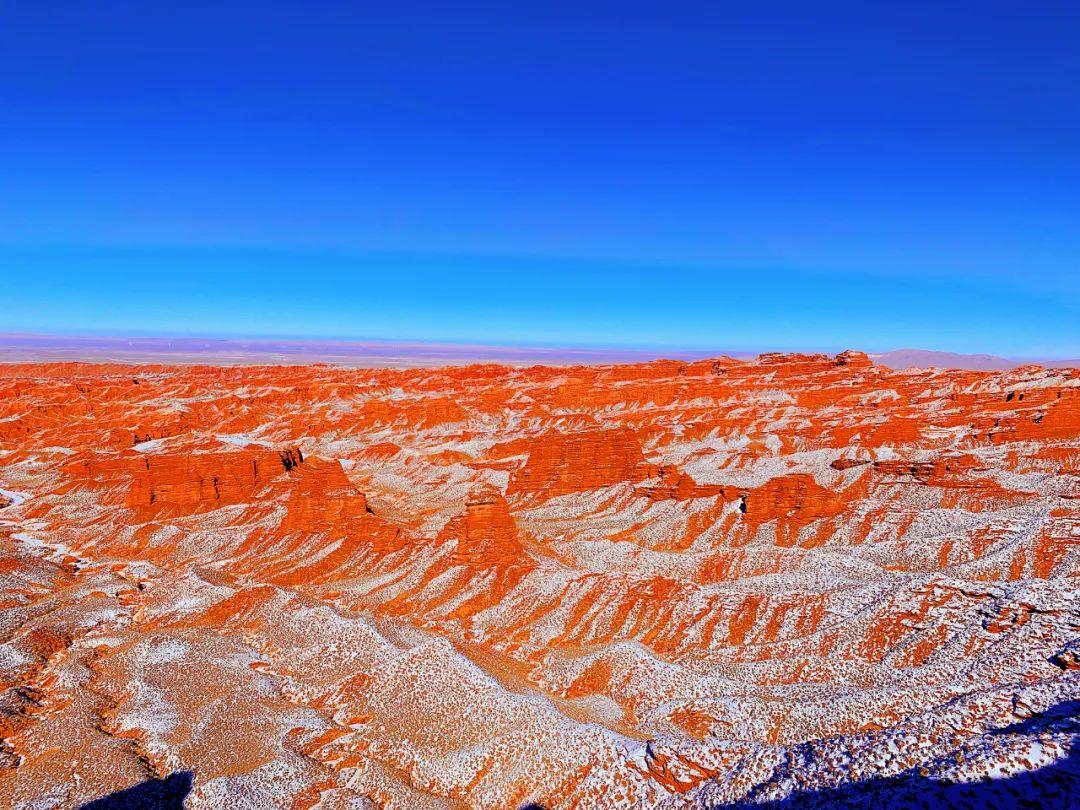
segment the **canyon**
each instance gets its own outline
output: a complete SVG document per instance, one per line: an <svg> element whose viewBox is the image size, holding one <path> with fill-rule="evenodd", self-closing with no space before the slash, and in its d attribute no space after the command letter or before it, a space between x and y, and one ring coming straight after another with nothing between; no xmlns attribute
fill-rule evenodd
<svg viewBox="0 0 1080 810"><path fill-rule="evenodd" d="M0 365L0 807L73 808L151 780L190 774L189 808L674 808L835 806L836 793L888 779L910 793L917 781L961 804L990 779L1008 800L1065 807L1080 782L1080 369L1027 366L998 371L888 368L852 350L835 356L783 354L582 366L378 368L40 363Z"/></svg>

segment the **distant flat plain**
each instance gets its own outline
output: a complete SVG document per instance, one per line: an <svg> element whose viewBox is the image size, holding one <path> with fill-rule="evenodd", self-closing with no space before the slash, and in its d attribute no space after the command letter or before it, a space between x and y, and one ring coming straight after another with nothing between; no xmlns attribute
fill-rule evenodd
<svg viewBox="0 0 1080 810"><path fill-rule="evenodd" d="M722 356L744 359L754 359L756 352L725 349L680 350L635 348L508 345L379 340L261 339L197 337L102 336L0 333L0 363L80 362L142 364L213 365L304 365L318 363L360 368L401 368L492 363L507 365L582 365L638 363L662 358L687 361ZM962 354L940 351L905 348L882 352L868 352L876 363L895 369L939 367L991 371L1033 364L1049 367L1080 367L1080 359L1042 358L1009 358L986 354Z"/></svg>

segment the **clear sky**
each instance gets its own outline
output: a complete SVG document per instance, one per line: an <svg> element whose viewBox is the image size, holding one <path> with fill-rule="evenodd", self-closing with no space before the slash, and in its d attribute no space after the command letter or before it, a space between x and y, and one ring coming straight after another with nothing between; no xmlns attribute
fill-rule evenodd
<svg viewBox="0 0 1080 810"><path fill-rule="evenodd" d="M426 3L408 2L39 2L0 2L0 331L369 337L719 349L920 347L1017 355L1080 356L1080 2L570 2Z"/></svg>

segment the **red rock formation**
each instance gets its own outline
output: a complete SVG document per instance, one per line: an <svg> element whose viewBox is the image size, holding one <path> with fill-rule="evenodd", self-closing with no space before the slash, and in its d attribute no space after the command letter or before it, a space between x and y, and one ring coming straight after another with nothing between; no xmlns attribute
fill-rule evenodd
<svg viewBox="0 0 1080 810"><path fill-rule="evenodd" d="M495 565L506 565L522 562L524 555L523 548L519 540L519 532L506 501L497 490L481 490L471 494L466 502L464 512L449 521L440 534L440 540L453 540L456 544L453 554L453 560L477 568Z"/></svg>
<svg viewBox="0 0 1080 810"><path fill-rule="evenodd" d="M1030 800L1063 807L1068 797L1037 789L1035 776L1068 754L1048 709L1075 699L1077 582L1080 578L1080 371L893 371L846 353L589 368L338 369L329 367L188 367L54 364L0 368L0 807L77 806L162 773L193 772L192 806L397 807L712 807L925 769L932 780L972 785L988 775L1024 774Z"/></svg>
<svg viewBox="0 0 1080 810"><path fill-rule="evenodd" d="M637 483L648 477L650 470L635 436L628 428L604 430L587 430L571 434L551 432L528 443L529 455L525 464L512 475L507 494L529 493L553 497L624 483Z"/></svg>
<svg viewBox="0 0 1080 810"><path fill-rule="evenodd" d="M700 485L690 475L670 465L662 465L658 468L656 477L649 480L647 485L638 488L636 492L654 501L674 500L681 501L699 498L722 496L727 500L732 500L740 494L737 488L720 485Z"/></svg>
<svg viewBox="0 0 1080 810"><path fill-rule="evenodd" d="M836 517L845 511L845 499L841 494L820 486L811 475L801 473L773 478L762 486L751 490L743 497L740 508L747 524L755 528L775 520L778 545L791 545L795 540L800 529L819 519Z"/></svg>
<svg viewBox="0 0 1080 810"><path fill-rule="evenodd" d="M286 513L280 524L282 531L324 532L333 528L340 528L348 522L361 519L370 512L366 498L348 479L338 461L328 461L316 458L309 458L300 466L295 467L294 481L290 484Z"/></svg>
<svg viewBox="0 0 1080 810"><path fill-rule="evenodd" d="M834 359L834 363L839 366L845 366L853 368L870 368L873 364L867 354L852 350L847 350L837 355Z"/></svg>
<svg viewBox="0 0 1080 810"><path fill-rule="evenodd" d="M126 503L133 508L184 514L246 502L258 488L267 484L271 479L288 471L295 462L288 452L279 453L270 449L250 449L207 453L202 452L149 455L128 460L131 480Z"/></svg>
<svg viewBox="0 0 1080 810"><path fill-rule="evenodd" d="M869 459L847 458L841 458L835 460L830 463L830 467L833 469L842 471L870 463Z"/></svg>

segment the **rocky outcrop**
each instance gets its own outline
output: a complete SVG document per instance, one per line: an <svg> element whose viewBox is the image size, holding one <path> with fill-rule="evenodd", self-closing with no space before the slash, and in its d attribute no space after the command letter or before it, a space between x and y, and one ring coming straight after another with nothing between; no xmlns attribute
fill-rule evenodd
<svg viewBox="0 0 1080 810"><path fill-rule="evenodd" d="M775 522L778 545L790 545L794 543L801 529L820 519L837 517L845 511L846 501L842 494L818 485L811 474L797 473L771 479L762 486L749 490L742 499L740 509L747 524L755 528L767 523Z"/></svg>
<svg viewBox="0 0 1080 810"><path fill-rule="evenodd" d="M541 495L548 498L624 483L638 483L649 477L651 470L632 431L625 428L610 429L592 429L574 433L550 432L528 442L528 458L522 467L513 473L507 490L508 494Z"/></svg>
<svg viewBox="0 0 1080 810"><path fill-rule="evenodd" d="M829 464L832 469L843 471L865 465L870 463L869 459L852 458L849 457L845 458L841 458L834 460Z"/></svg>
<svg viewBox="0 0 1080 810"><path fill-rule="evenodd" d="M177 514L188 514L249 501L255 492L274 478L288 472L300 462L295 451L276 452L272 449L250 449L222 452L176 452L148 455L129 460L130 482L126 499L127 505L136 509Z"/></svg>
<svg viewBox="0 0 1080 810"><path fill-rule="evenodd" d="M872 367L873 363L867 354L852 350L847 350L836 355L833 361L835 365L858 369L864 369Z"/></svg>
<svg viewBox="0 0 1080 810"><path fill-rule="evenodd" d="M364 495L350 482L338 461L309 458L300 466L288 462L283 453L283 462L288 470L296 469L293 478L289 483L286 513L279 527L285 532L325 532L343 527L349 522L361 519L372 512Z"/></svg>
<svg viewBox="0 0 1080 810"><path fill-rule="evenodd" d="M637 488L637 493L654 501L674 500L679 501L720 496L727 500L731 500L739 496L740 490L734 487L714 484L699 484L688 474L671 465L662 465L657 468L656 475L648 480L647 485Z"/></svg>
<svg viewBox="0 0 1080 810"><path fill-rule="evenodd" d="M524 553L519 536L519 531L505 499L496 489L481 489L471 493L466 501L464 512L449 521L439 535L440 541L452 540L456 544L453 553L453 561L475 568L514 564L523 561Z"/></svg>

